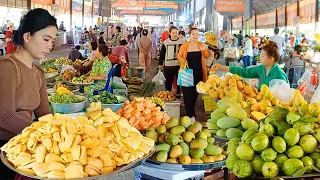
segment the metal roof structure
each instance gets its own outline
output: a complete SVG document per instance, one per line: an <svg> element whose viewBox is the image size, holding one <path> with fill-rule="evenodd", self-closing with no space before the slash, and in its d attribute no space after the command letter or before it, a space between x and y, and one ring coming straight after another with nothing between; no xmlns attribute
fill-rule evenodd
<svg viewBox="0 0 320 180"><path fill-rule="evenodd" d="M273 11L277 9L281 9L281 8L285 7L286 3L288 5L290 5L298 1L296 0L253 0L253 11L257 14L264 14ZM223 12L218 12L222 15L230 17L237 17L243 15L243 13L239 13Z"/></svg>

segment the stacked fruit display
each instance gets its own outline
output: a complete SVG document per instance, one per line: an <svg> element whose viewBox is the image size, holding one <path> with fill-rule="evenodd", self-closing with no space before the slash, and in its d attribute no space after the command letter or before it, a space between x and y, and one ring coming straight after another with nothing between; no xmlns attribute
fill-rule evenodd
<svg viewBox="0 0 320 180"><path fill-rule="evenodd" d="M74 75L74 73L70 70L65 70L62 74L62 76L61 76L64 81L71 81L73 79Z"/></svg>
<svg viewBox="0 0 320 180"><path fill-rule="evenodd" d="M282 106L277 98L273 96L272 92L271 92L267 86L263 84L261 87L261 90L258 95L254 98L248 98L245 102L241 102L242 107L253 119L258 120L264 119L274 108L275 107L282 107Z"/></svg>
<svg viewBox="0 0 320 180"><path fill-rule="evenodd" d="M72 60L71 60L67 58L61 57L57 59L56 58L55 63L63 65L73 65L73 64Z"/></svg>
<svg viewBox="0 0 320 180"><path fill-rule="evenodd" d="M17 171L31 175L35 175L41 178L55 178L59 179L70 178L76 179L86 177L110 173L132 162L144 157L152 151L154 146L154 141L147 137L142 136L138 130L130 125L126 119L121 117L109 109L104 109L102 112L99 103L95 103L88 109L88 113L84 116L81 116L76 119L66 115L56 114L54 116L50 114L42 117L36 122L25 128L22 133L14 137L0 149L6 153L5 157L14 167Z"/></svg>
<svg viewBox="0 0 320 180"><path fill-rule="evenodd" d="M258 129L259 126L257 122L252 119L249 118L249 116L246 111L242 109L240 104L233 100L228 98L224 98L217 103L218 109L212 112L211 114L211 118L207 121L206 125L210 131L214 134L219 137L223 137L232 138L236 137L240 138L245 130L250 128L254 128Z"/></svg>
<svg viewBox="0 0 320 180"><path fill-rule="evenodd" d="M206 83L200 82L198 83L197 87L197 91L200 93L205 93L209 94L211 98L217 99L221 99L225 97L230 96L229 94L232 93L233 89L235 89L239 90L242 94L242 99L240 100L246 100L250 98L253 98L258 95L258 90L255 88L250 86L246 81L241 79L238 75L234 74L232 75L228 75L221 79L217 76L210 76L207 82Z"/></svg>
<svg viewBox="0 0 320 180"><path fill-rule="evenodd" d="M212 136L209 130L203 129L201 123L191 123L191 119L187 116L180 118L172 118L164 125L159 126L156 128L149 128L147 131L146 136L156 141L156 154L154 154L153 158L155 161L171 163L180 164L195 164L210 163L224 160L226 157L223 153L223 149L218 145L215 144L215 140Z"/></svg>
<svg viewBox="0 0 320 180"><path fill-rule="evenodd" d="M90 78L86 77L83 75L79 77L73 77L71 82L75 84L82 84L93 83L93 80Z"/></svg>
<svg viewBox="0 0 320 180"><path fill-rule="evenodd" d="M310 104L307 109L305 106L304 112L294 111L289 111L288 109L278 107L269 113L268 117L261 121L259 129L255 127L251 128L244 132L241 138L234 138L229 140L227 153L228 157L226 161L226 166L234 172L237 177L244 178L257 174L261 174L266 177L271 178L279 175L296 176L301 176L306 173L320 172L320 153L319 149L320 141L320 130L317 117L320 115L320 107L316 104Z"/></svg>
<svg viewBox="0 0 320 180"><path fill-rule="evenodd" d="M154 97L157 97L163 100L164 101L173 101L177 98L169 91L161 91L156 94L152 96Z"/></svg>
<svg viewBox="0 0 320 180"><path fill-rule="evenodd" d="M157 105L148 100L144 98L135 98L132 102L127 101L125 102L123 107L120 108L117 112L119 115L127 119L132 126L140 130L145 130L152 126L153 127L157 127L161 125L161 124L165 124L169 119L169 115L163 112L162 112L160 107L157 107Z"/></svg>

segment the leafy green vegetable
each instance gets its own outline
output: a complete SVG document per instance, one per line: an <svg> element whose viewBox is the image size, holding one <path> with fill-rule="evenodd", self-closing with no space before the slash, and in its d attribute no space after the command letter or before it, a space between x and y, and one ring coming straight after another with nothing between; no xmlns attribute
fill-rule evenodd
<svg viewBox="0 0 320 180"><path fill-rule="evenodd" d="M99 102L99 101L103 104L116 104L120 103L115 95L110 93L111 92L105 91L102 92L97 96L92 97L90 100L90 102Z"/></svg>
<svg viewBox="0 0 320 180"><path fill-rule="evenodd" d="M69 95L65 95L55 94L54 95L50 97L50 101L54 103L67 104L76 103L81 102L81 100L75 97Z"/></svg>
<svg viewBox="0 0 320 180"><path fill-rule="evenodd" d="M51 68L52 69L56 69L56 67L54 63L55 62L46 61L43 63L43 67L44 71L46 71Z"/></svg>

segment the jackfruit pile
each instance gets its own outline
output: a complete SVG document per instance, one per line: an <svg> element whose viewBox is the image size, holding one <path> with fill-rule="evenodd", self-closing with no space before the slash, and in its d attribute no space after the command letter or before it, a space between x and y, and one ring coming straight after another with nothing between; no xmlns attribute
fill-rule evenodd
<svg viewBox="0 0 320 180"><path fill-rule="evenodd" d="M38 122L34 122L30 126L25 128L22 133L10 139L8 143L0 148L6 153L6 159L19 171L31 175L35 175L42 178L57 178L61 179L91 177L111 173L122 166L133 162L144 157L152 151L155 143L152 139L142 136L140 132L129 124L127 120L108 109L101 110L101 104L97 103L92 103L87 114L74 119L70 116L58 114L52 115L51 114L41 117Z"/></svg>

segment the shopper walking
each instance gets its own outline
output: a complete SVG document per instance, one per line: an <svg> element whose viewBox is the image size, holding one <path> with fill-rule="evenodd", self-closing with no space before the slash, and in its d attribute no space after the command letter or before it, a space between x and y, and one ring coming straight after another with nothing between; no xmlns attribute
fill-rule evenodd
<svg viewBox="0 0 320 180"><path fill-rule="evenodd" d="M166 39L163 44L160 52L159 67L160 70L163 70L166 78L166 81L165 86L166 90L171 92L175 76L176 77L178 77L178 72L180 68L180 64L177 57L179 50L181 46L184 42L184 40L179 38L178 33L178 28L174 26L172 26L169 32L170 32L170 38ZM176 96L180 98L180 88L181 87L177 86L177 91Z"/></svg>
<svg viewBox="0 0 320 180"><path fill-rule="evenodd" d="M283 54L284 54L283 49L284 45L285 47L285 42L284 38L279 35L279 28L275 28L274 33L275 34L272 38L272 42L273 41L277 44L279 51L280 56L280 60L279 63L281 63Z"/></svg>
<svg viewBox="0 0 320 180"><path fill-rule="evenodd" d="M142 33L142 37L139 40L138 46L140 51L139 59L139 63L141 67L146 67L147 77L150 77L151 73L150 74L151 56L152 46L152 42L150 38L149 36L148 38L148 31L147 29L143 29L141 35Z"/></svg>
<svg viewBox="0 0 320 180"><path fill-rule="evenodd" d="M248 35L245 35L245 47L243 49L244 52L242 60L243 60L243 67L245 68L249 66L250 66L253 56L253 48L252 41Z"/></svg>
<svg viewBox="0 0 320 180"><path fill-rule="evenodd" d="M237 34L238 43L238 47L242 47L243 45L243 35L241 30L240 29L238 36Z"/></svg>
<svg viewBox="0 0 320 180"><path fill-rule="evenodd" d="M181 46L179 51L178 58L179 61L182 68L185 64L188 64L188 68L193 69L194 82L194 86L190 87L182 87L182 89L184 100L185 107L187 115L192 118L193 121L195 121L195 106L198 96L198 94L196 90L196 86L200 81L204 81L205 82L207 78L207 70L206 66L205 59L210 57L211 55L208 48L203 44L204 43L199 42L199 30L196 28L191 28L189 33L190 35L190 41L186 43Z"/></svg>
<svg viewBox="0 0 320 180"><path fill-rule="evenodd" d="M122 39L121 32L121 27L119 26L117 26L115 30L115 33L113 37L112 36L111 45L113 47L120 45L120 40Z"/></svg>
<svg viewBox="0 0 320 180"><path fill-rule="evenodd" d="M158 59L157 57L158 43L158 39L159 37L157 33L154 28L153 26L151 29L151 33L152 47L152 51L151 58L154 59Z"/></svg>
<svg viewBox="0 0 320 180"><path fill-rule="evenodd" d="M169 22L168 27L168 29L161 34L161 46L165 40L169 38L170 32L171 27L174 25L173 22Z"/></svg>
<svg viewBox="0 0 320 180"><path fill-rule="evenodd" d="M10 54L14 52L17 48L14 44L12 40L13 32L14 28L14 24L12 23L10 23L7 30L5 36L7 45L6 43L6 54Z"/></svg>
<svg viewBox="0 0 320 180"><path fill-rule="evenodd" d="M32 115L34 112L35 118L37 118L52 113L49 106L47 90L46 89L46 83L43 71L32 63L36 59L43 59L51 51L53 42L55 40L58 29L56 19L43 9L32 9L21 19L19 28L12 37L12 41L19 47L16 51L9 55L0 57L0 131L0 146L3 146L11 138L21 133L25 128L33 123ZM4 165L1 160L0 164L1 180L11 180L15 179L15 173Z"/></svg>

